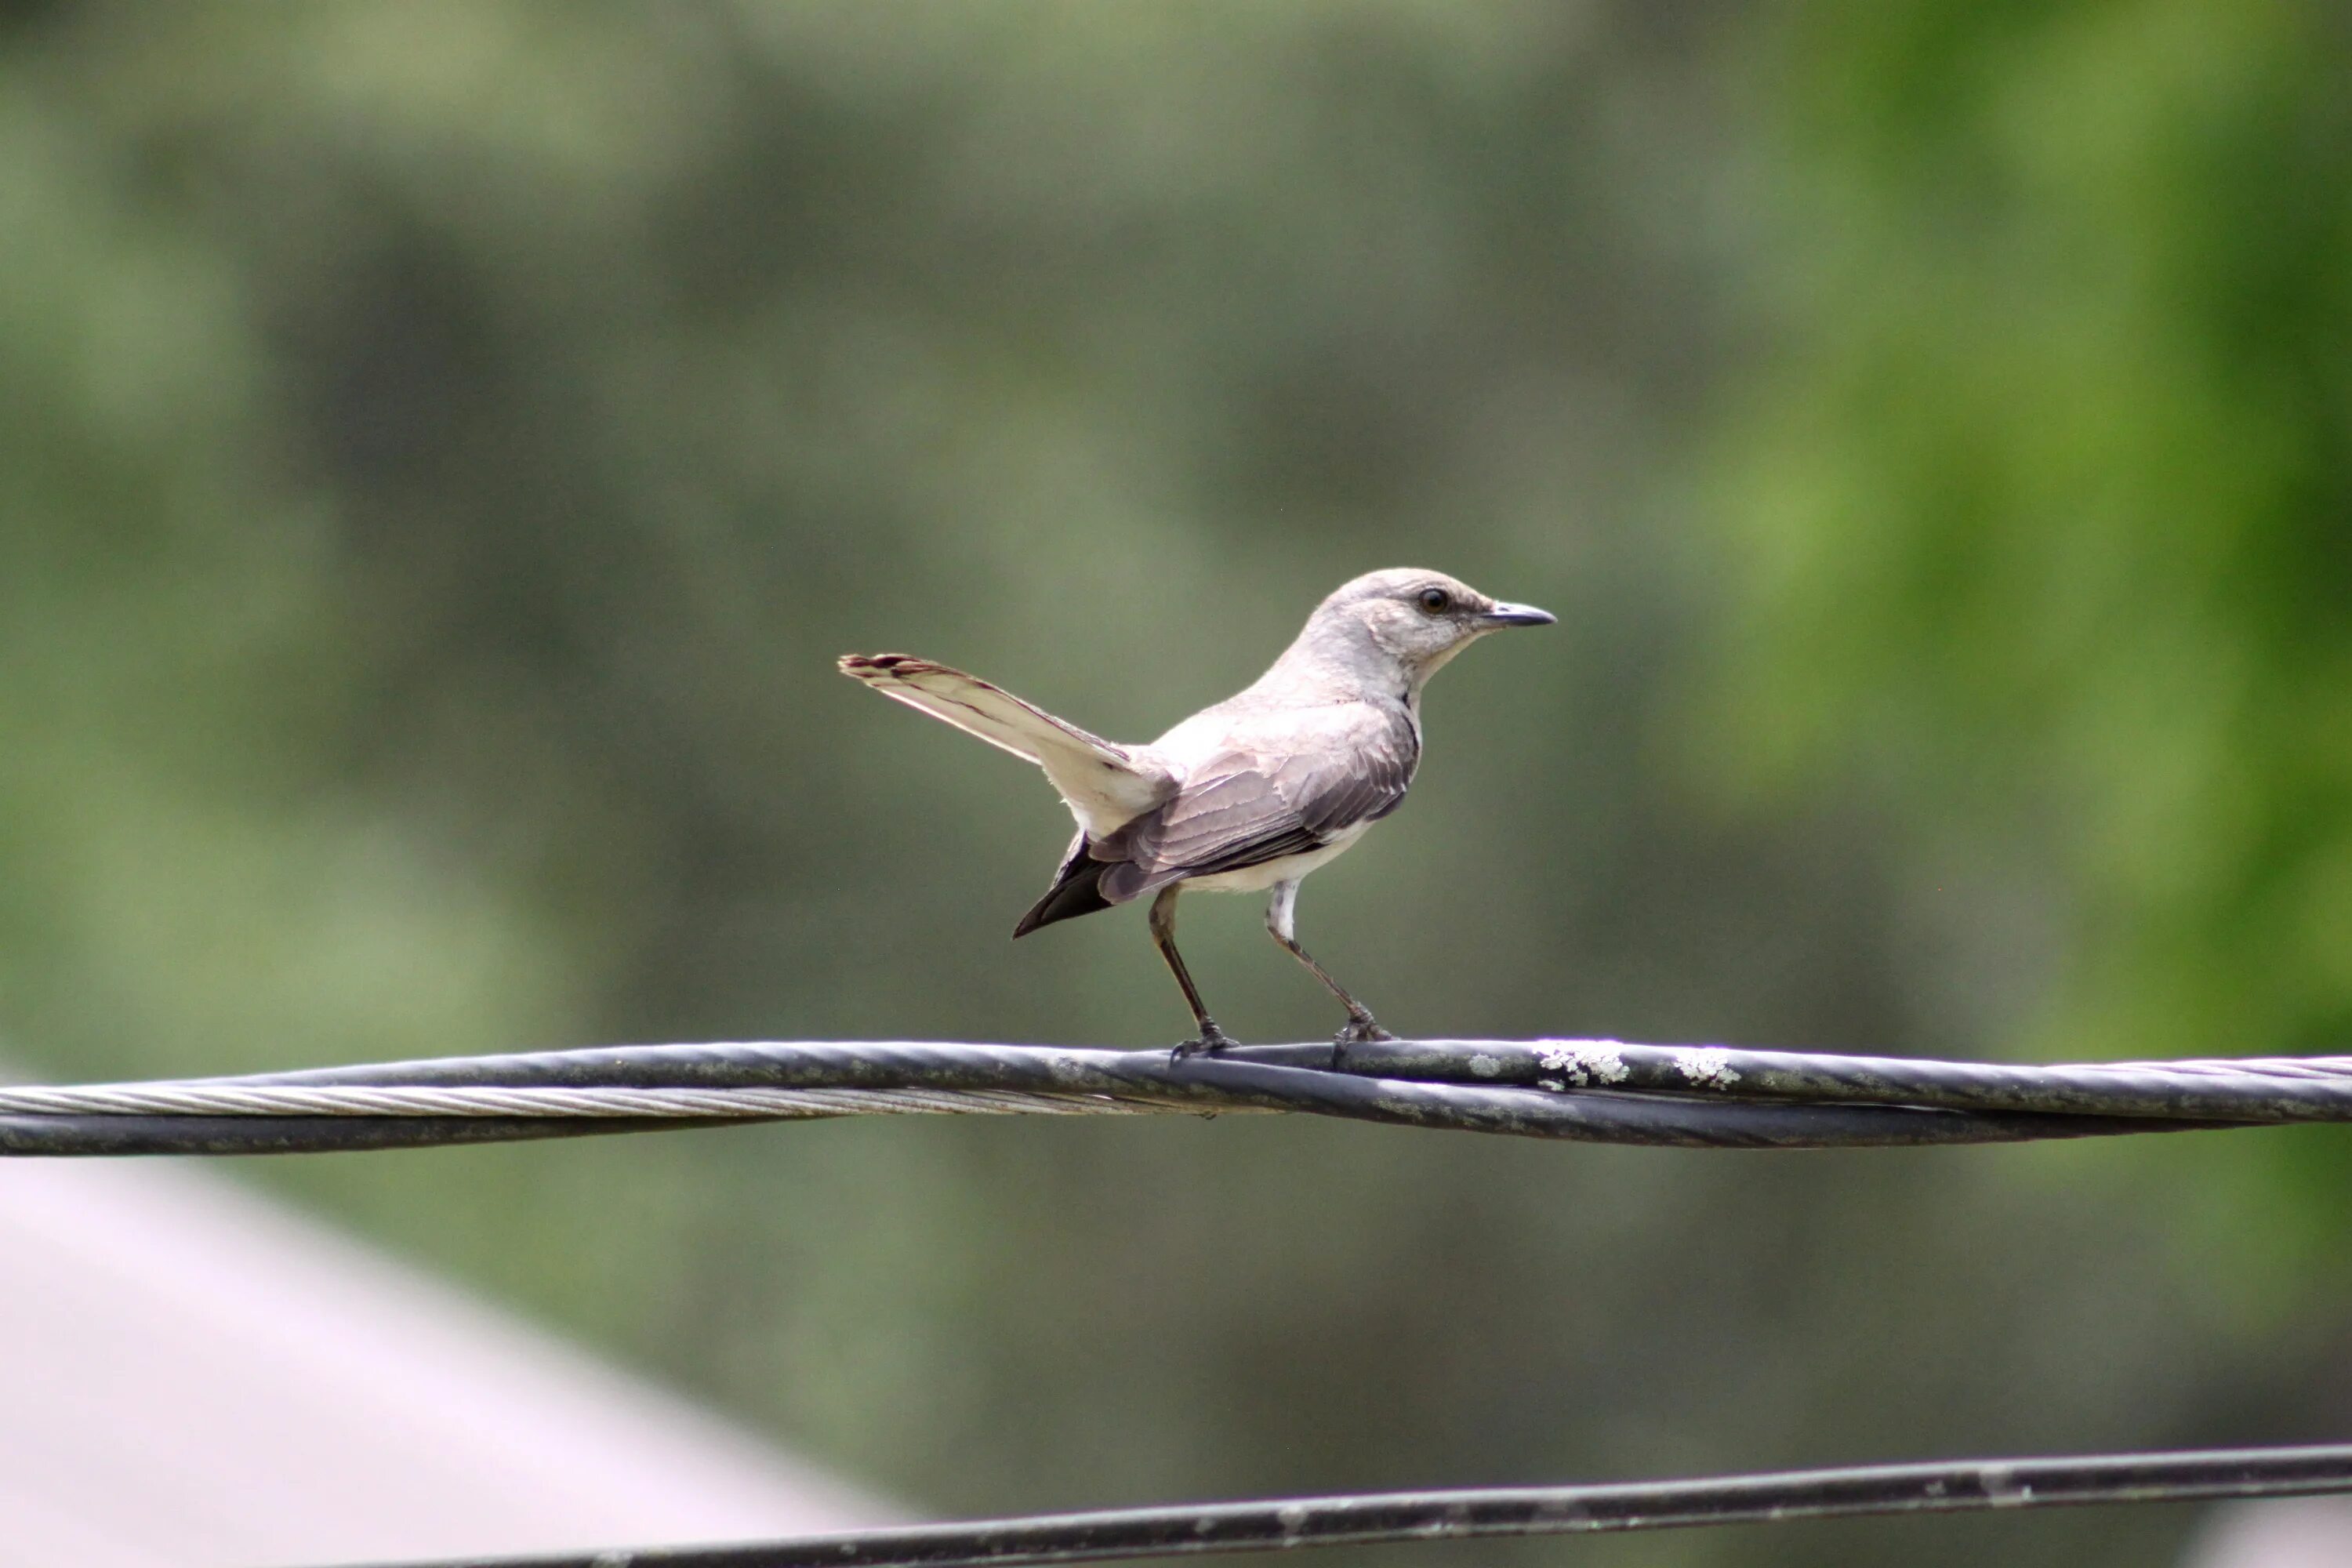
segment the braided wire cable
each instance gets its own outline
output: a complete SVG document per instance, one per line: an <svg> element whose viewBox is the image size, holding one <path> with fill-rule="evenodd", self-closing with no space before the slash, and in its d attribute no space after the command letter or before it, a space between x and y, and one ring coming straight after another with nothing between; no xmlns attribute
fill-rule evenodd
<svg viewBox="0 0 2352 1568"><path fill-rule="evenodd" d="M0 1088L0 1155L284 1152L566 1136L749 1121L894 1114L1107 1114L1290 1112L1427 1128L1608 1142L1696 1147L1801 1148L1973 1143L2352 1120L2352 1056L2046 1065L1962 1062L1586 1040L1429 1040L1238 1047L1208 1056L1013 1045L914 1042L756 1042L617 1047L320 1068L210 1079L109 1085Z"/></svg>

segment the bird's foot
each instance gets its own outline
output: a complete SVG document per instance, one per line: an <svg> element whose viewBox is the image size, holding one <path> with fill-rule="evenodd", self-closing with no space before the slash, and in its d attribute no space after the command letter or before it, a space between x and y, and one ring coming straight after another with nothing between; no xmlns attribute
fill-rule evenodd
<svg viewBox="0 0 2352 1568"><path fill-rule="evenodd" d="M1182 1042L1171 1049L1170 1058L1171 1064L1195 1055L1206 1053L1213 1054L1241 1044L1223 1032L1213 1020L1204 1017L1199 1021L1202 1032L1198 1037Z"/></svg>
<svg viewBox="0 0 2352 1568"><path fill-rule="evenodd" d="M1333 1071L1345 1070L1347 1049L1350 1045L1392 1040L1397 1037L1381 1026L1369 1012L1350 1014L1349 1022L1335 1035L1330 1067Z"/></svg>

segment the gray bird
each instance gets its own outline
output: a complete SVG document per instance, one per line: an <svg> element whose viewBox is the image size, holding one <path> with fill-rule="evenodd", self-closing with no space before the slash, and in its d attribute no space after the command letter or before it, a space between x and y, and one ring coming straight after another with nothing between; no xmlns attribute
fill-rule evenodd
<svg viewBox="0 0 2352 1568"><path fill-rule="evenodd" d="M1266 922L1273 938L1318 978L1348 1010L1341 1043L1393 1037L1296 941L1295 910L1300 879L1337 857L1402 802L1421 756L1420 692L1430 677L1475 638L1505 627L1552 624L1554 616L1529 606L1499 602L1437 572L1404 568L1370 573L1341 586L1318 606L1295 641L1249 689L1189 718L1147 746L1110 743L963 671L906 655L845 656L838 668L878 691L1039 765L1076 816L1079 828L1049 890L1016 924L1013 936L1153 893L1148 926L1194 1016L1199 1032L1178 1054L1234 1045L1207 1011L1174 943L1174 908L1181 889L1272 893Z"/></svg>

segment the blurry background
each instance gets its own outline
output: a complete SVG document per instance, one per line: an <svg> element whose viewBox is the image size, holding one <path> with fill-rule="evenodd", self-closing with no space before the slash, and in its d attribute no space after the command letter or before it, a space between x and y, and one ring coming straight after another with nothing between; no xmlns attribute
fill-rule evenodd
<svg viewBox="0 0 2352 1568"><path fill-rule="evenodd" d="M854 689L835 654L898 648L962 664L1105 734L1140 739L1253 678L1324 591L1366 568L1422 563L1560 613L1559 628L1474 652L1431 693L1432 758L1400 816L1308 887L1303 937L1403 1033L1542 1034L2044 1058L2344 1049L2352 1026L2352 37L2340 9L2211 0L1717 4L444 5L147 7L19 0L0 6L0 1047L47 1076L79 1079L623 1040L891 1037L1166 1045L1187 1022L1132 910L1005 940L1050 873L1068 822L1032 771ZM239 1170L882 1489L942 1514L1343 1489L1623 1478L1900 1458L2340 1436L2352 1402L2346 1135L2323 1130L2045 1149L1742 1156L1559 1147L1246 1119L1105 1125L902 1121L254 1163ZM1413 1563L2131 1564L2175 1560L2200 1522L2186 1510L2112 1511L1414 1552ZM1334 1012L1237 899L1187 905L1186 949L1222 1020L1246 1040L1319 1037Z"/></svg>

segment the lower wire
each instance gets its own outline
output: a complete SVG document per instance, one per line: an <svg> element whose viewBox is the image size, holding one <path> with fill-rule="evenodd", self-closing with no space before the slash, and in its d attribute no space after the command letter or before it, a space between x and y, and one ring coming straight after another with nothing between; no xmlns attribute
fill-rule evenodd
<svg viewBox="0 0 2352 1568"><path fill-rule="evenodd" d="M1390 1493L1139 1509L902 1528L759 1542L626 1549L377 1566L381 1568L593 1568L625 1563L632 1568L981 1568L1391 1542L1680 1529L1858 1517L2302 1496L2352 1491L2352 1445L1941 1462L1818 1469L1660 1482Z"/></svg>

